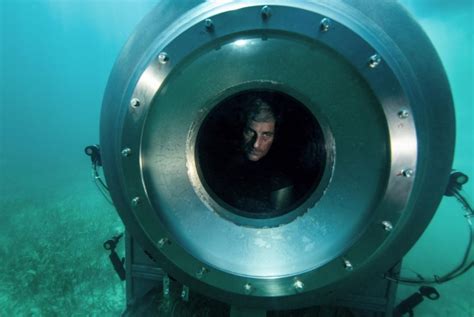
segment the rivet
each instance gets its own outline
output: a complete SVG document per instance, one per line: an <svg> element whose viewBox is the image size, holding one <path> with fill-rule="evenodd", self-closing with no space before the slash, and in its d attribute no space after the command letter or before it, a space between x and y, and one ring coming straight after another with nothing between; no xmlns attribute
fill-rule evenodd
<svg viewBox="0 0 474 317"><path fill-rule="evenodd" d="M271 17L272 13L272 11L270 7L266 5L267 6L263 6L261 10L261 14L263 19L267 19Z"/></svg>
<svg viewBox="0 0 474 317"><path fill-rule="evenodd" d="M294 289L298 292L300 292L304 290L304 283L300 280L298 279L297 278L293 284Z"/></svg>
<svg viewBox="0 0 474 317"><path fill-rule="evenodd" d="M345 270L349 271L353 271L353 267L352 263L348 260L347 259L343 259L344 265Z"/></svg>
<svg viewBox="0 0 474 317"><path fill-rule="evenodd" d="M246 283L244 286L244 291L246 295L247 293L247 295L251 293L253 290L253 288L251 284L250 283Z"/></svg>
<svg viewBox="0 0 474 317"><path fill-rule="evenodd" d="M167 238L161 238L158 242L158 248L160 248L160 249L164 247L169 241L169 239Z"/></svg>
<svg viewBox="0 0 474 317"><path fill-rule="evenodd" d="M121 152L121 154L123 157L127 157L131 155L131 149L129 148L124 148Z"/></svg>
<svg viewBox="0 0 474 317"><path fill-rule="evenodd" d="M405 119L409 117L409 111L405 109L401 110L398 113L398 117L401 119Z"/></svg>
<svg viewBox="0 0 474 317"><path fill-rule="evenodd" d="M375 54L370 57L368 65L372 68L376 68L381 62L382 61L381 57L377 54Z"/></svg>
<svg viewBox="0 0 474 317"><path fill-rule="evenodd" d="M135 108L136 108L140 106L140 100L137 98L133 98L132 100L131 98L130 105Z"/></svg>
<svg viewBox="0 0 474 317"><path fill-rule="evenodd" d="M165 64L169 61L169 57L167 53L166 52L162 52L158 55L158 59L161 64Z"/></svg>
<svg viewBox="0 0 474 317"><path fill-rule="evenodd" d="M165 298L169 298L170 296L170 279L168 275L166 273L163 277L162 282L163 291L163 295Z"/></svg>
<svg viewBox="0 0 474 317"><path fill-rule="evenodd" d="M401 172L401 173L404 177L409 178L410 178L414 175L414 171L411 169L406 169Z"/></svg>
<svg viewBox="0 0 474 317"><path fill-rule="evenodd" d="M209 272L208 271L205 267L201 267L199 271L197 273L196 271L196 276L198 279L202 279L205 273Z"/></svg>
<svg viewBox="0 0 474 317"><path fill-rule="evenodd" d="M387 221L382 221L382 223L381 223L385 231L390 232L393 230L393 224L392 226L391 222Z"/></svg>
<svg viewBox="0 0 474 317"><path fill-rule="evenodd" d="M188 302L189 300L189 287L185 285L184 284L181 292L181 297L183 301Z"/></svg>
<svg viewBox="0 0 474 317"><path fill-rule="evenodd" d="M139 205L141 201L139 197L134 197L131 201L132 206L137 206Z"/></svg>
<svg viewBox="0 0 474 317"><path fill-rule="evenodd" d="M208 18L209 19L205 19L204 22L205 28L209 31L213 30L214 28L214 24L212 20Z"/></svg>
<svg viewBox="0 0 474 317"><path fill-rule="evenodd" d="M327 18L323 18L321 21L320 25L320 29L322 32L326 32L330 29L332 21L331 20Z"/></svg>

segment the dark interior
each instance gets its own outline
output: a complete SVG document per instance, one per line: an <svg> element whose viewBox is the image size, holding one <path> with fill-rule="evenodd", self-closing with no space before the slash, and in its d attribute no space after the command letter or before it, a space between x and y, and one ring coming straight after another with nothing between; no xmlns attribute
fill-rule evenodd
<svg viewBox="0 0 474 317"><path fill-rule="evenodd" d="M198 134L196 147L198 167L201 178L209 194L218 202L228 210L239 215L254 218L268 218L285 214L300 205L314 190L320 182L326 163L326 148L322 129L313 114L300 102L287 94L278 91L248 90L229 97L218 104L212 109L204 121ZM245 115L247 106L256 98L260 98L272 106L274 114L277 118L274 140L270 150L264 158L255 163L246 161L243 154L243 130L247 120Z"/></svg>

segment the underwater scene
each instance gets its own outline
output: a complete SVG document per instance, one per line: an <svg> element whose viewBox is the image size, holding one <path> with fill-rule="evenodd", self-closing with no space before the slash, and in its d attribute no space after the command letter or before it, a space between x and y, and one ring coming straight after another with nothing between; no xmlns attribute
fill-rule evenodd
<svg viewBox="0 0 474 317"><path fill-rule="evenodd" d="M120 316L125 308L126 287L115 272L102 243L125 230L124 226L114 207L96 186L90 158L83 153L86 146L99 143L100 117L103 96L111 70L122 48L138 23L155 5L158 1L139 0L0 0L0 316ZM456 113L456 142L453 168L471 177L471 181L464 185L464 194L471 203L474 196L474 80L474 0L400 0L425 30L438 52L450 82ZM402 275L412 277L426 277L441 276L461 262L469 242L469 231L464 209L454 197L444 197L433 219L422 236L403 260ZM436 300L426 299L413 310L416 317L474 317L474 272L472 268L463 275L441 284L434 285L441 297ZM419 290L419 286L398 284L396 300L397 304ZM124 255L124 245L120 243L117 250L120 256Z"/></svg>

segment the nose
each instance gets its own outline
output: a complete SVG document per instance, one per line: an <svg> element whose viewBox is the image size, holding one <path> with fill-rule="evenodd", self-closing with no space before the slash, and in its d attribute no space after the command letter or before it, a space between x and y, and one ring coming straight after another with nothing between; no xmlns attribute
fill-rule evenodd
<svg viewBox="0 0 474 317"><path fill-rule="evenodd" d="M258 149L261 146L262 142L262 137L257 135L254 140L253 147L254 149Z"/></svg>

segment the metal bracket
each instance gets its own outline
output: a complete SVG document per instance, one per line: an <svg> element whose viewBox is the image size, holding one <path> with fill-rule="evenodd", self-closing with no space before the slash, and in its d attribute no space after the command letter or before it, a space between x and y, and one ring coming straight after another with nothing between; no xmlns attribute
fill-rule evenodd
<svg viewBox="0 0 474 317"><path fill-rule="evenodd" d="M110 251L111 252L109 256L109 258L113 266L115 271L121 280L123 282L126 278L126 273L124 265L125 258L124 257L120 258L115 250L116 247L123 235L123 233L121 233L117 235L106 241L105 241L103 245L105 249Z"/></svg>

